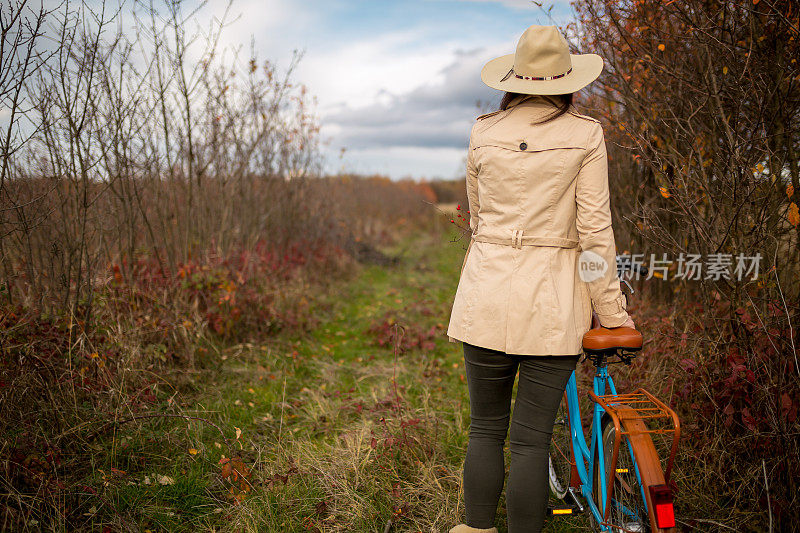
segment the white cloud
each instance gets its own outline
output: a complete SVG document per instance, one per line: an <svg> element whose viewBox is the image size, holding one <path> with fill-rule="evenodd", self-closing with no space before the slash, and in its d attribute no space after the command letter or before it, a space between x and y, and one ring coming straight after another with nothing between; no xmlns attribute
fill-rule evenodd
<svg viewBox="0 0 800 533"><path fill-rule="evenodd" d="M458 174L471 127L476 116L485 111L485 105L496 106L502 93L487 87L480 81L480 69L486 61L505 52L506 44L497 44L489 48L454 51L446 66L427 76L417 76L423 81L416 88L401 94L388 95L385 99L360 106L343 105L323 116L323 135L330 140L329 153L334 157L328 161L328 170L337 171L342 164L350 171L385 172L395 178L410 174L419 177L442 176L449 177ZM343 162L338 160L338 150L342 147L348 148Z"/></svg>
<svg viewBox="0 0 800 533"><path fill-rule="evenodd" d="M338 172L368 174L380 174L387 175L395 179L406 177L451 178L463 176L465 150L453 148L430 148L395 146L375 147L355 150L346 153L343 160L338 159L335 154L331 153L329 158L327 171L333 173Z"/></svg>
<svg viewBox="0 0 800 533"><path fill-rule="evenodd" d="M499 99L501 93L483 85L480 79L480 69L486 61L502 52L500 46L490 49L456 50L447 65L431 75L415 78L422 81L416 88L401 94L390 95L381 101L374 101L365 106L343 106L322 116L328 133L335 134L334 143L354 148L378 145L431 147L436 146L458 147L464 145L469 131L469 126L480 111L478 103Z"/></svg>
<svg viewBox="0 0 800 533"><path fill-rule="evenodd" d="M297 72L298 78L308 85L319 99L321 113L332 112L343 107L354 109L367 106L376 102L388 102L395 96L409 92L423 85L432 79L454 59L456 46L429 42L425 39L421 31L411 30L380 35L373 39L348 43L324 49L318 45L310 46Z"/></svg>
<svg viewBox="0 0 800 533"><path fill-rule="evenodd" d="M222 32L220 41L221 47L230 49L243 46L243 53L248 55L251 38L254 42L257 52L261 52L261 60L279 61L287 66L294 50L304 48L309 37L314 34L314 28L323 23L317 12L311 9L298 9L297 3L292 0L234 0L228 15L228 24ZM224 15L227 2L215 1L208 4L200 18L209 20L214 16L218 21Z"/></svg>

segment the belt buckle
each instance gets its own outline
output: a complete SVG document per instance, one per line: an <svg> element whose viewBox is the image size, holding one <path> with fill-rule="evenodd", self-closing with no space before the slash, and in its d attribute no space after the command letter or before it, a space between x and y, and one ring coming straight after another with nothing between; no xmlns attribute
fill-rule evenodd
<svg viewBox="0 0 800 533"><path fill-rule="evenodd" d="M514 229L512 237L512 247L520 249L522 248L522 237L523 229Z"/></svg>

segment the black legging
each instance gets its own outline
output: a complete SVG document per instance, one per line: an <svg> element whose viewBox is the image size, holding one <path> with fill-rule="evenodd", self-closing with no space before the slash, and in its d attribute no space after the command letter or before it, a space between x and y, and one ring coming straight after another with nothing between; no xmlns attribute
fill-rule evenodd
<svg viewBox="0 0 800 533"><path fill-rule="evenodd" d="M510 433L511 464L506 492L506 502L509 533L525 533L540 532L544 522L549 494L548 475L548 455L554 420L569 377L575 369L579 356L531 356L515 355L463 343L467 382L469 391L471 419L468 444L464 468L464 493L467 525L476 528L493 528L498 501L504 482L504 462L503 447L509 424L512 391L518 368L520 376Z"/></svg>

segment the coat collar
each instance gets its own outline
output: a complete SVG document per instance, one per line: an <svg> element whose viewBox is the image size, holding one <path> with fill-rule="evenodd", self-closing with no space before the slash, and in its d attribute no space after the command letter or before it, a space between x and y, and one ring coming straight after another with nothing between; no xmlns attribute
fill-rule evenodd
<svg viewBox="0 0 800 533"><path fill-rule="evenodd" d="M516 108L519 112L534 118L539 117L544 117L553 112L556 108L561 106L561 102L556 97L547 95L519 95L510 101L509 104L505 110L497 110L478 116L477 120L482 121L491 117L496 117L491 121L487 121L483 127L487 127L494 124L513 113ZM571 106L569 112L575 114L574 108Z"/></svg>

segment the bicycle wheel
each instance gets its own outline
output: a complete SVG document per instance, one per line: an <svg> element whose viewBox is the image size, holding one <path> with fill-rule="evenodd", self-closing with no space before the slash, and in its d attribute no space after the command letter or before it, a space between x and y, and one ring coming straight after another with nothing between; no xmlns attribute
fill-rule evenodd
<svg viewBox="0 0 800 533"><path fill-rule="evenodd" d="M572 442L567 397L565 392L555 419L549 454L549 483L552 494L562 500L567 496L572 470Z"/></svg>
<svg viewBox="0 0 800 533"><path fill-rule="evenodd" d="M606 419L603 426L602 438L603 446L603 462L607 476L610 468L614 468L615 472L609 513L606 523L620 529L631 533L652 532L651 518L648 513L644 490L649 486L663 484L664 478L656 450L650 437L645 434L638 434L635 441L630 439L628 434L621 435L617 464L612 466L613 452L616 430L612 420ZM600 491L599 468L595 465L594 471L595 503L603 514Z"/></svg>

